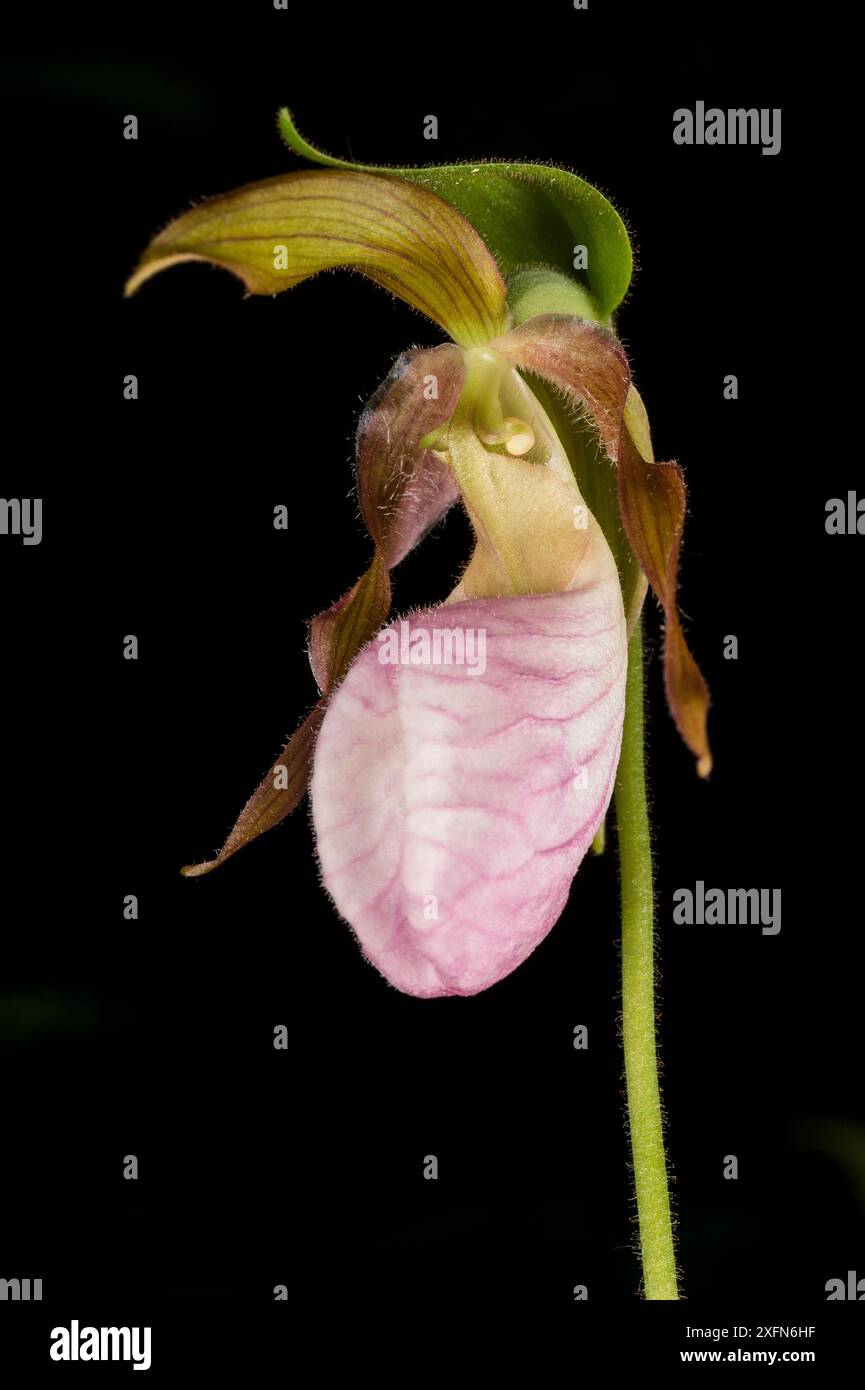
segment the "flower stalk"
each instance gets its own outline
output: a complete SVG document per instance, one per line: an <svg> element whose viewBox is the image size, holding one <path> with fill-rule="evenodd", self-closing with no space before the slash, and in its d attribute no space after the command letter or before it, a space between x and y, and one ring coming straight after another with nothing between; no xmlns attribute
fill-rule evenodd
<svg viewBox="0 0 865 1390"><path fill-rule="evenodd" d="M629 665L622 749L617 774L615 798L621 881L622 927L621 950L622 986L622 1026L629 1127L645 1299L654 1301L678 1299L679 1295L664 1138L656 1033L653 882L650 832L645 778L642 631L639 623L629 642Z"/></svg>

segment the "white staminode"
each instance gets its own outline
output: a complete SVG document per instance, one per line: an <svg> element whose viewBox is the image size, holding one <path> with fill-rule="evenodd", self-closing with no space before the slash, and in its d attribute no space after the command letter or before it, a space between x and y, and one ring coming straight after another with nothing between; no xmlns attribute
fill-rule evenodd
<svg viewBox="0 0 865 1390"><path fill-rule="evenodd" d="M508 452L514 456L523 456L533 448L535 443L535 436L530 426L523 421L513 417L509 417L504 420L504 429L506 433L505 445Z"/></svg>

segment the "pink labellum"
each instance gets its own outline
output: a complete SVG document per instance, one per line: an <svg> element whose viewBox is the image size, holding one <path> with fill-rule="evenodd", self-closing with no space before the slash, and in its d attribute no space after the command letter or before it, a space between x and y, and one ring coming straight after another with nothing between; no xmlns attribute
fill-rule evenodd
<svg viewBox="0 0 865 1390"><path fill-rule="evenodd" d="M461 601L412 615L386 629L361 651L329 703L316 746L311 792L319 858L325 885L359 939L365 955L397 989L418 997L477 994L511 973L547 935L565 906L571 882L608 808L619 755L624 709L627 650L625 616L615 567L608 552L582 587L563 592Z"/></svg>

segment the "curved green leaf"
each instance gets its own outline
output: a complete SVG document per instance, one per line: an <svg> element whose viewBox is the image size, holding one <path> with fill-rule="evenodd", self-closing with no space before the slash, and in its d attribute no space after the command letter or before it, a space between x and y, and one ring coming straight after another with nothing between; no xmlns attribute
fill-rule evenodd
<svg viewBox="0 0 865 1390"><path fill-rule="evenodd" d="M398 168L357 164L327 155L310 144L300 134L287 107L277 117L282 138L295 153L315 163L341 169L395 175L428 187L459 209L486 242L506 278L530 265L549 266L585 283L599 319L607 321L627 293L632 271L632 254L627 229L613 206L599 190L569 171L541 164L496 161L415 168ZM587 265L583 271L574 267L576 246L585 246Z"/></svg>
<svg viewBox="0 0 865 1390"><path fill-rule="evenodd" d="M429 317L460 345L481 344L507 327L506 288L495 261L479 233L457 209L430 189L395 177L356 171L304 170L263 180L208 200L179 216L151 241L125 288L128 296L156 272L185 261L206 261L234 272L253 294L276 294L326 269L354 267Z"/></svg>

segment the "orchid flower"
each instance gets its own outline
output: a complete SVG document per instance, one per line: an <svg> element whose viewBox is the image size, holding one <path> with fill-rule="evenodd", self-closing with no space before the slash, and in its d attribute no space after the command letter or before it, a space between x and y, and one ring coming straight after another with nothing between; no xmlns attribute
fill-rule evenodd
<svg viewBox="0 0 865 1390"><path fill-rule="evenodd" d="M636 961L636 985L625 1001L625 1045L647 1297L677 1297L671 1238L648 1229L669 1206L656 1079L640 1089L637 1063L655 1057L650 924L646 942L646 867L651 915L651 875L643 782L640 614L650 584L665 613L665 686L670 711L702 777L712 766L706 731L708 690L685 641L676 606L678 558L685 513L685 482L676 464L654 462L648 420L611 318L629 284L631 261L627 232L609 202L575 175L542 166L500 163L397 171L350 165L312 149L283 110L281 131L292 150L323 167L284 174L204 202L170 223L148 246L126 289L131 294L154 273L183 261L206 261L236 273L250 294L275 294L327 269L356 268L432 320L448 341L403 353L364 411L356 435L356 479L360 508L374 546L370 566L345 596L309 622L309 656L321 696L245 807L216 858L184 869L190 877L206 873L294 810L309 787L322 881L371 962L395 988L419 998L478 994L509 975L543 940L562 914L578 867L602 830L618 775L617 814L623 873L623 965ZM456 587L442 604L391 621L391 571L457 501L466 509L474 534L474 550ZM624 956L629 923L639 955Z"/></svg>

